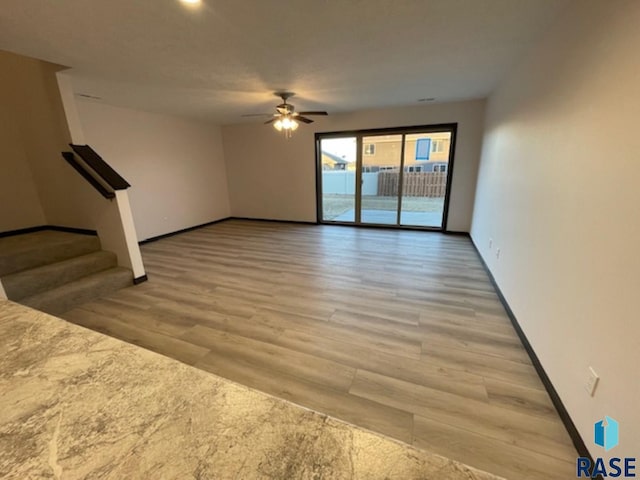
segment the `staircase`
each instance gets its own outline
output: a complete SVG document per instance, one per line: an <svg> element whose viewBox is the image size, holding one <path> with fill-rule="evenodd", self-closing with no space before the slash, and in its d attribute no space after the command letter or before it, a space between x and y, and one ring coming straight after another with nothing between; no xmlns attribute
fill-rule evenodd
<svg viewBox="0 0 640 480"><path fill-rule="evenodd" d="M117 266L116 255L110 252L102 251L98 237L50 230L36 232L0 238L0 280L9 299L51 314L60 314L76 306L133 284L133 276L131 271Z"/></svg>

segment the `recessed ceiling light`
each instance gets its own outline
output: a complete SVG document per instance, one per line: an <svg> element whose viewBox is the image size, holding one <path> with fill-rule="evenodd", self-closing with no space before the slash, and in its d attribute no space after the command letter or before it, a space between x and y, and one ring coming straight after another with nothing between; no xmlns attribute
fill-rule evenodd
<svg viewBox="0 0 640 480"><path fill-rule="evenodd" d="M193 5L198 4L202 1L200 0L180 0L182 3L189 4Z"/></svg>

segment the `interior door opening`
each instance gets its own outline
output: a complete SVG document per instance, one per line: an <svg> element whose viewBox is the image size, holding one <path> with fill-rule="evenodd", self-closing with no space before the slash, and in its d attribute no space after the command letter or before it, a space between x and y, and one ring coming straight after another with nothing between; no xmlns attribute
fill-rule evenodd
<svg viewBox="0 0 640 480"><path fill-rule="evenodd" d="M446 230L446 226L455 144L456 124L445 125L316 134L316 151L318 174L318 219L320 223L330 223L438 230Z"/></svg>

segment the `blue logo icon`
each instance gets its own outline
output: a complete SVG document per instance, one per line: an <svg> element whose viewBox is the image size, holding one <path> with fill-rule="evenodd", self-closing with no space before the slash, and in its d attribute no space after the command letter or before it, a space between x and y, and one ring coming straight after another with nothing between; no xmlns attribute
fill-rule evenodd
<svg viewBox="0 0 640 480"><path fill-rule="evenodd" d="M578 457L576 464L576 474L578 478L596 478L609 477L616 478L620 477L629 478L637 478L635 471L637 466L635 457L627 457L621 458L615 457L607 458L597 457L593 459L589 457ZM604 419L594 423L594 443L608 451L617 446L619 442L619 422L606 415Z"/></svg>
<svg viewBox="0 0 640 480"><path fill-rule="evenodd" d="M594 430L595 444L603 448L608 451L617 446L619 442L619 422L606 415L604 420L599 421L594 424Z"/></svg>

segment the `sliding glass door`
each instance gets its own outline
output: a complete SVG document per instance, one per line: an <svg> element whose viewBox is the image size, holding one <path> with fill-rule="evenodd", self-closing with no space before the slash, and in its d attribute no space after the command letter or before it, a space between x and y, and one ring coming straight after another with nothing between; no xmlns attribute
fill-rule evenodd
<svg viewBox="0 0 640 480"><path fill-rule="evenodd" d="M449 172L449 164L452 134L449 130L441 132L428 132L408 134L404 136L405 152L403 171L403 185L401 197L400 225L437 228L442 228L443 224Z"/></svg>
<svg viewBox="0 0 640 480"><path fill-rule="evenodd" d="M333 223L445 230L452 169L456 126L452 125L376 130L330 134L317 134L316 138L318 165L318 218L323 223Z"/></svg>
<svg viewBox="0 0 640 480"><path fill-rule="evenodd" d="M362 137L363 150L360 170L361 174L360 211L360 222L364 224L393 225L397 224L399 201L399 173L401 168L403 143L401 135L377 135Z"/></svg>
<svg viewBox="0 0 640 480"><path fill-rule="evenodd" d="M326 138L319 139L317 148L319 155L319 175L322 187L319 202L319 220L325 222L356 223L356 168L358 152L358 143L356 136L333 136Z"/></svg>

